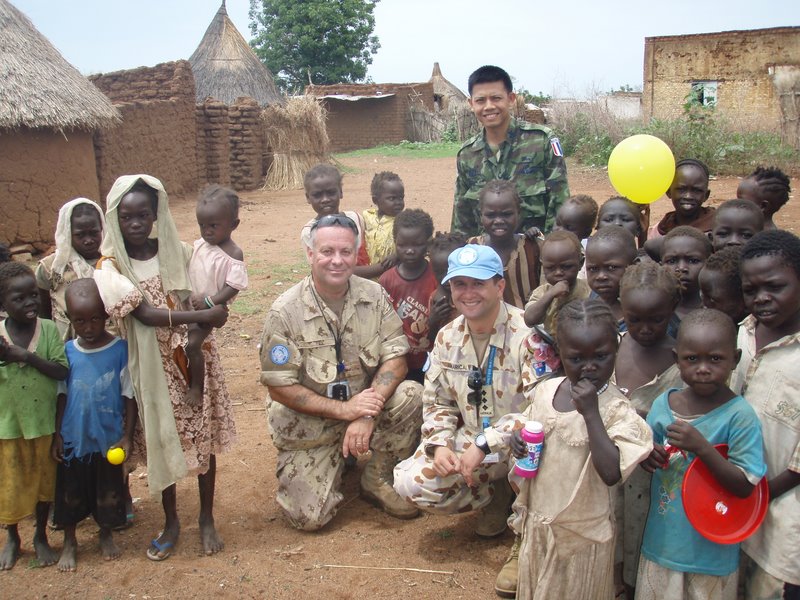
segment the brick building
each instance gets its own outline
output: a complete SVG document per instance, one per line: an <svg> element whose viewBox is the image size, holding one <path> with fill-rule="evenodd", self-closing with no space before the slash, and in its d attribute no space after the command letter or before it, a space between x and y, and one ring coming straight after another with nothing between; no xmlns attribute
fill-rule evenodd
<svg viewBox="0 0 800 600"><path fill-rule="evenodd" d="M651 37L645 39L643 102L643 119L660 118L667 119L680 117L688 95L694 90L699 101L716 106L718 114L725 116L733 125L744 130L760 130L780 133L786 141L800 148L800 126L798 120L800 105L800 27L780 27L765 29L721 32L690 35Z"/></svg>
<svg viewBox="0 0 800 600"><path fill-rule="evenodd" d="M327 130L330 141L330 151L337 152L371 147L383 144L395 144L413 137L410 108L413 103L423 106L429 111L434 111L434 97L433 82L400 84L361 84L315 85L307 86L306 94L319 98L327 113Z"/></svg>

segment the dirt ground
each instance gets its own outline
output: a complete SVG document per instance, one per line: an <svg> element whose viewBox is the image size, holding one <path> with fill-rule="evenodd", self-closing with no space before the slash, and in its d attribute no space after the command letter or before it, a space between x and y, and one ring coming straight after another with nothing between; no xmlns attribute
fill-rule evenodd
<svg viewBox="0 0 800 600"><path fill-rule="evenodd" d="M250 275L250 289L238 299L227 325L218 334L238 430L238 443L230 453L219 457L215 513L217 526L226 543L224 551L212 557L202 557L197 519L199 505L195 480L190 477L178 483L179 510L184 527L176 552L160 565L147 560L144 551L163 523L159 499L149 496L143 467L132 475L131 491L137 499L135 526L115 536L124 554L117 562L105 563L98 554L95 523L86 520L77 530L80 547L78 572L63 575L53 567L37 569L31 545L32 522L21 524L24 553L14 570L0 574L0 598L89 598L128 599L209 597L294 599L305 596L338 599L402 598L492 599L494 577L505 560L513 539L510 533L489 542L473 535L473 515L442 517L426 515L411 521L394 520L358 498L358 480L362 466L344 476L345 503L332 523L313 535L296 531L286 523L276 502L275 453L267 431L264 407L265 390L259 383L257 347L265 314L273 299L307 274L297 232L313 214L301 191L244 193L242 197L241 224L234 237L245 252ZM399 173L406 186L406 206L428 210L441 231L449 227L455 171L453 159L411 159L363 157L345 159L344 208L363 210L370 205L369 184L374 172L388 170ZM571 193L587 193L600 202L614 193L604 172L568 164ZM172 199L172 210L184 241L197 238L193 198ZM735 196L737 178L724 178L711 181L712 205ZM791 203L778 218L779 225L790 228L797 222L798 208ZM653 204L653 222L671 207L665 198ZM59 550L62 536L56 532L50 539ZM412 569L434 570L441 573L418 572Z"/></svg>

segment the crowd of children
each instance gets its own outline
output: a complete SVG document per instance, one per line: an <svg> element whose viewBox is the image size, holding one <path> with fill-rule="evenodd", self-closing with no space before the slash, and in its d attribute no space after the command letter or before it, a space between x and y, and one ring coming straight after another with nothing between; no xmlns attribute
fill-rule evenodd
<svg viewBox="0 0 800 600"><path fill-rule="evenodd" d="M794 371L800 355L800 238L777 229L773 216L789 200L789 180L780 170L760 168L741 182L736 198L709 208L709 171L700 160L679 160L668 194L675 208L648 231L649 212L625 198L614 196L600 206L587 195L572 196L558 211L553 232L520 231L520 199L513 182L488 181L478 197L483 234L468 240L458 233L437 233L427 211L406 207L404 183L396 173L377 172L370 187L373 206L362 214L342 210L343 178L335 166L317 165L304 176L305 196L316 215L300 232L305 245L316 219L342 212L353 220L358 231L356 275L379 280L401 318L410 347L407 378L424 383L427 356L441 328L457 316L445 278L448 255L468 242L492 247L503 264L505 302L524 309L532 361L543 364L525 412L506 416L485 432L490 448L526 453L519 430L529 419L544 423L545 449L536 479L510 478L517 495L509 525L521 536L517 596L524 598L682 598L735 599L741 585L746 598L798 598L800 579L796 533L800 523L800 383ZM108 560L120 555L110 532L132 518L126 478L129 465L146 459L150 488L161 492L166 522L146 553L152 561L168 558L180 535L175 482L190 471L199 477L201 542L208 555L223 548L213 518L216 455L230 447L236 432L212 329L225 324L228 304L248 285L243 253L230 237L239 224L238 199L232 190L214 185L202 192L196 211L202 237L190 248L179 241L161 182L140 174L119 178L109 194L106 215L93 201L81 198L66 203L59 213L55 252L32 270L18 263L0 261L0 307L7 315L0 325L0 521L8 530L0 570L11 569L21 553L17 522L35 514L34 546L41 565L57 561L45 534L49 503L55 502L54 521L65 530L59 569L76 569L76 524L91 514L98 523L101 554ZM724 490L746 498L766 475L770 504L763 525L740 545L714 542L697 531L687 518L681 484L693 459L701 461ZM483 452L474 444L464 453L463 464L480 464ZM126 456L123 465L110 465L104 453L118 447ZM727 444L726 457L714 447Z"/></svg>

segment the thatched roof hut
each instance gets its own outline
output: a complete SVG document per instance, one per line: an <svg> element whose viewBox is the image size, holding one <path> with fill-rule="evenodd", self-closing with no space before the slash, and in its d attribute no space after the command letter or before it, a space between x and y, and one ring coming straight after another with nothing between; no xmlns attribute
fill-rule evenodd
<svg viewBox="0 0 800 600"><path fill-rule="evenodd" d="M196 98L198 103L202 103L206 98L211 97L230 105L239 97L249 97L254 99L262 106L277 104L284 104L285 100L275 85L272 75L266 67L258 58L229 18L224 0L204 35L198 47L189 59L196 83Z"/></svg>
<svg viewBox="0 0 800 600"><path fill-rule="evenodd" d="M34 26L28 18L6 0L0 0L0 127L0 242L11 244L31 244L40 252L51 244L59 207L69 199L81 196L99 200L99 190L92 133L120 121L119 113L105 96L73 67Z"/></svg>
<svg viewBox="0 0 800 600"><path fill-rule="evenodd" d="M438 62L435 62L430 80L433 85L434 93L434 98L439 107L446 110L452 101L467 103L467 97L461 90L445 78L442 73Z"/></svg>
<svg viewBox="0 0 800 600"><path fill-rule="evenodd" d="M86 78L63 58L53 45L37 30L25 15L5 0L0 0L0 81L0 129L17 130L22 128L89 131L107 126L119 120L119 114L108 99Z"/></svg>

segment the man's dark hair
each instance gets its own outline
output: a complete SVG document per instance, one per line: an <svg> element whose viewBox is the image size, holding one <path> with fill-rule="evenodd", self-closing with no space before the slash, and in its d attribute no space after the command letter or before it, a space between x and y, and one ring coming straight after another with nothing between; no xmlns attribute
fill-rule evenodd
<svg viewBox="0 0 800 600"><path fill-rule="evenodd" d="M511 93L513 89L512 81L509 75L506 71L499 67L491 65L486 65L477 69L469 76L468 83L468 92L471 97L473 88L476 84L491 83L499 81L503 83L506 92Z"/></svg>

